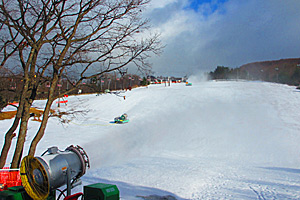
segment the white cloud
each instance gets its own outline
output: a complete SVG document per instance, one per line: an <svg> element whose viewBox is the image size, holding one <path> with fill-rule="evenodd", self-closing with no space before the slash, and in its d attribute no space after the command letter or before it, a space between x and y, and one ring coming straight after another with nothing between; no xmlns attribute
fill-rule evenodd
<svg viewBox="0 0 300 200"><path fill-rule="evenodd" d="M159 8L163 8L170 4L175 3L173 2L178 2L178 0L151 0L151 1L148 6L148 10L151 10Z"/></svg>
<svg viewBox="0 0 300 200"><path fill-rule="evenodd" d="M265 60L271 60L292 57L299 57L300 47L300 25L299 21L300 17L300 1L296 0L288 0L284 1L278 0L251 0L247 1L229 0L220 6L213 13L210 7L204 4L199 6L198 13L191 9L186 9L187 1L175 1L167 0L160 4L155 0L153 9L147 13L155 29L162 33L162 40L167 46L162 56L153 58L154 70L159 74L189 74L196 71L202 70L207 71L212 70L218 65L223 65L231 67L235 67L250 62Z"/></svg>
<svg viewBox="0 0 300 200"><path fill-rule="evenodd" d="M187 15L185 15L185 12L181 11L177 13L174 13L172 17L167 22L163 24L159 27L157 28L161 31L162 37L162 39L168 41L174 39L176 36L181 34L186 31L191 31L191 27L192 28L188 22L189 19Z"/></svg>

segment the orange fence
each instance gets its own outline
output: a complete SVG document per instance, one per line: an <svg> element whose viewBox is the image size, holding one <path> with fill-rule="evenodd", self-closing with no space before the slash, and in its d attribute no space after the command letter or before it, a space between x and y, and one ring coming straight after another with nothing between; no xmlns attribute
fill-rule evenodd
<svg viewBox="0 0 300 200"><path fill-rule="evenodd" d="M14 170L7 168L9 167L5 167L2 169L0 169L0 191L6 190L7 188L15 186L21 186L22 184L21 180L20 175L19 169L12 169Z"/></svg>

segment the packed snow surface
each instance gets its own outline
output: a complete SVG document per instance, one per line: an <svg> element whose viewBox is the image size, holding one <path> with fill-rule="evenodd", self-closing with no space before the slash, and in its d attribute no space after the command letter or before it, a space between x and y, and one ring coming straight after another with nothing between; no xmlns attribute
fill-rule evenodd
<svg viewBox="0 0 300 200"><path fill-rule="evenodd" d="M300 199L300 92L293 87L279 84L260 82L222 81L194 82L191 87L184 84L154 85L134 89L117 95L113 94L68 96L68 104L60 107L53 105L53 109L73 113L64 116L60 119L56 117L50 118L44 137L38 146L37 157L49 147L58 146L62 151L70 144L83 146L89 156L92 166L82 178L83 185L101 182L116 184L120 191L121 199L130 200L141 200L143 196L155 195L160 196L172 196L179 200L192 199ZM30 121L24 152L27 152L31 141L39 126L39 122ZM114 118L126 112L130 121L126 124L112 124ZM12 120L0 121L0 131L5 133L11 124ZM43 108L45 101L34 101L34 107ZM83 187L78 187L73 191L80 191ZM0 139L0 144L3 144L4 135ZM12 157L14 144L9 156Z"/></svg>

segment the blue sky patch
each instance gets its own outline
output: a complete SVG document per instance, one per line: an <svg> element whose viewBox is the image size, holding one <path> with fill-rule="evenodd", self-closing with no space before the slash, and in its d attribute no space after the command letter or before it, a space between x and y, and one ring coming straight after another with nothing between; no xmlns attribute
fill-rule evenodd
<svg viewBox="0 0 300 200"><path fill-rule="evenodd" d="M208 15L215 12L219 7L221 5L227 1L229 0L189 0L189 5L184 9L191 9L197 12L199 11L199 7L204 4L205 4L209 5L210 9L203 13L201 14Z"/></svg>

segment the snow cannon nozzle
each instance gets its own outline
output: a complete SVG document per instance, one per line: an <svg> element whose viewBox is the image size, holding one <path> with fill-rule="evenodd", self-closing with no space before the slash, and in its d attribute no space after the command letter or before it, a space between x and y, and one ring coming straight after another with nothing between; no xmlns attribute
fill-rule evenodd
<svg viewBox="0 0 300 200"><path fill-rule="evenodd" d="M86 171L86 168L90 168L90 164L88 155L87 154L84 149L80 146L79 145L75 146L72 145L67 148L66 147L66 151L71 151L77 154L81 161L83 167L84 165L84 170L82 171L82 175L84 175Z"/></svg>

